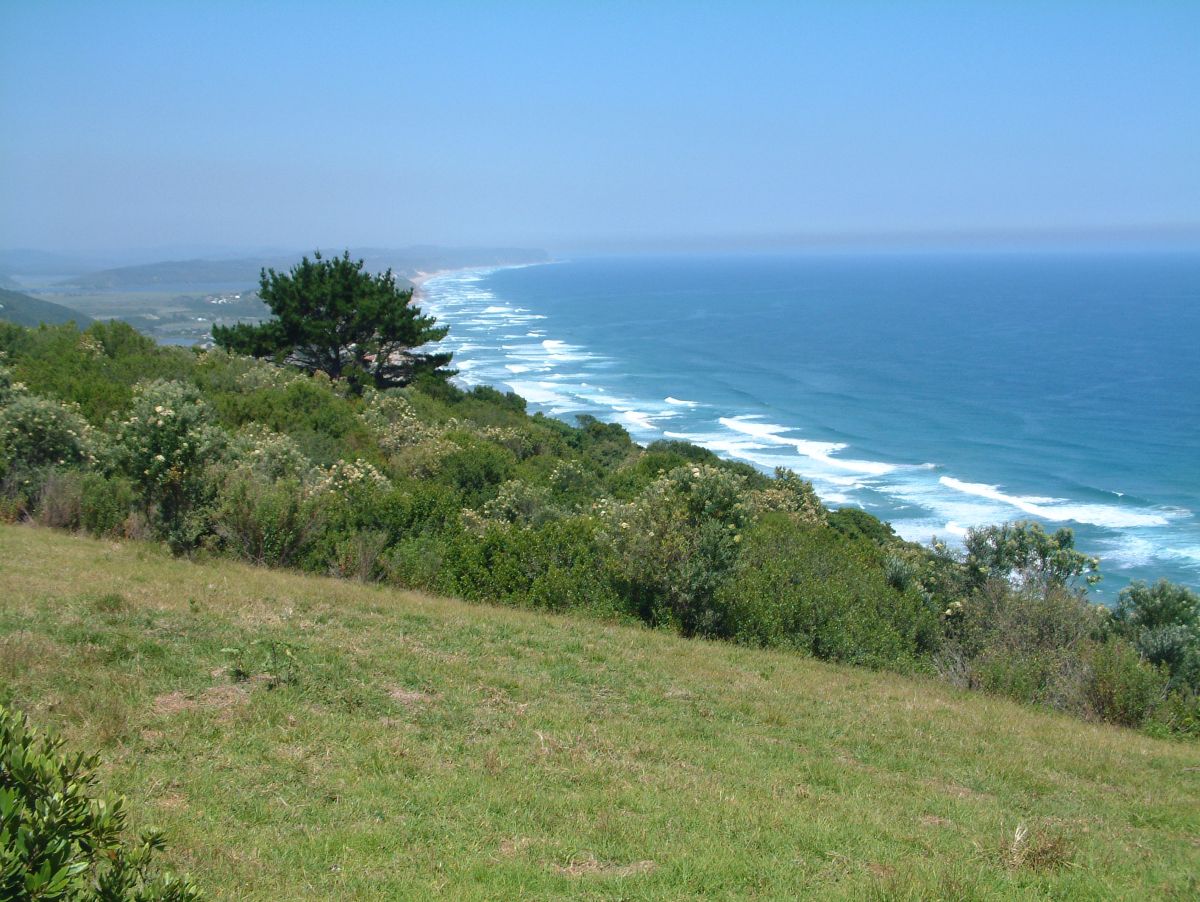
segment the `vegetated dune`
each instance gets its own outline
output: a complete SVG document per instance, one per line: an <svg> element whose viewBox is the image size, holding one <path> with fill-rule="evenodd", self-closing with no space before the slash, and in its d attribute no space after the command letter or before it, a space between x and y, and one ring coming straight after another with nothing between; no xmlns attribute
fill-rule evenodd
<svg viewBox="0 0 1200 902"><path fill-rule="evenodd" d="M71 747L101 752L108 786L128 794L136 822L165 829L171 863L194 874L214 898L948 898L1195 898L1200 862L1200 749L954 690L934 681L821 663L793 654L681 639L663 632L461 602L218 561L197 564L172 558L156 546L86 539L41 529L0 526L0 699L65 732Z"/></svg>

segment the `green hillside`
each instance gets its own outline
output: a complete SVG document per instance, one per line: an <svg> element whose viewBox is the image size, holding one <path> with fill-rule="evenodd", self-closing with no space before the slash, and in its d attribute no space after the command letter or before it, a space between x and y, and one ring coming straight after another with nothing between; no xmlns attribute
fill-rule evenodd
<svg viewBox="0 0 1200 902"><path fill-rule="evenodd" d="M82 328L94 322L91 317L65 306L35 298L22 293L0 288L0 319L20 325L31 327L44 323L51 324L62 324L73 321Z"/></svg>
<svg viewBox="0 0 1200 902"><path fill-rule="evenodd" d="M59 283L60 287L79 289L113 291L143 290L170 287L223 285L251 288L258 284L262 268L286 269L296 260L294 255L223 260L204 260L168 261L114 268L78 275ZM538 262L544 262L549 258L544 251L514 248L441 248L430 245L398 249L371 248L355 250L354 257L364 259L369 271L382 271L391 267L399 277L442 269Z"/></svg>
<svg viewBox="0 0 1200 902"><path fill-rule="evenodd" d="M933 680L828 664L787 653L677 638L659 631L452 601L347 581L284 573L223 561L189 564L145 543L81 538L43 529L0 526L0 699L65 732L71 747L101 750L106 783L129 797L136 822L165 829L170 865L190 871L216 899L344 898L909 899L1185 899L1200 893L1200 749L951 689Z"/></svg>

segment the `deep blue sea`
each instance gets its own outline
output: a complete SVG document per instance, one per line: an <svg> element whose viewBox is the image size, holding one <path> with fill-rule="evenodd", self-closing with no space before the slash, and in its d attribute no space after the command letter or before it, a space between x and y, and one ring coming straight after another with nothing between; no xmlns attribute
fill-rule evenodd
<svg viewBox="0 0 1200 902"><path fill-rule="evenodd" d="M424 286L423 308L451 327L448 340L463 382L512 389L530 401L530 409L569 419L581 412L623 424L638 441L685 439L766 469L785 466L809 479L829 506L857 505L889 521L906 539L959 541L969 526L1026 518L1075 529L1078 548L1101 556L1105 579L1092 594L1110 601L1130 579L1166 578L1200 588L1200 254L962 254L689 256L581 259L536 266L452 272L432 278Z"/></svg>

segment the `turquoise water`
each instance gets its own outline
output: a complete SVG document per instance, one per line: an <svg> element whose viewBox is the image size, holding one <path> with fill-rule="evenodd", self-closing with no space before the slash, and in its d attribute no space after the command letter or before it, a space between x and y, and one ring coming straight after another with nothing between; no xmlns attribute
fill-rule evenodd
<svg viewBox="0 0 1200 902"><path fill-rule="evenodd" d="M1162 576L1197 588L1200 579L1200 254L719 256L578 260L538 266L447 273L426 282L423 306L452 328L448 340L464 384L492 384L517 391L537 410L569 419L579 412L622 423L637 440L686 439L767 469L785 465L811 480L828 505L858 505L892 523L906 538L958 540L969 526L1026 518L1075 529L1078 547L1102 557L1100 597L1111 599L1130 579Z"/></svg>

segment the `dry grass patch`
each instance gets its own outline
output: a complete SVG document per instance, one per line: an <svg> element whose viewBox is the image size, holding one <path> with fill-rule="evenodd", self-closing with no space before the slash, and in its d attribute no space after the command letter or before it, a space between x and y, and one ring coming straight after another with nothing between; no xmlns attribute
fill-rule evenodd
<svg viewBox="0 0 1200 902"><path fill-rule="evenodd" d="M576 878L589 876L610 877L626 877L649 874L657 868L657 863L649 859L622 865L610 862L601 861L589 855L583 858L573 860L565 866L555 866L555 870L562 875Z"/></svg>

